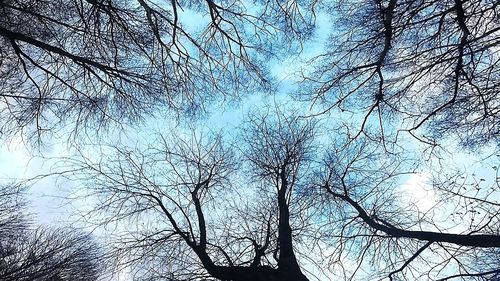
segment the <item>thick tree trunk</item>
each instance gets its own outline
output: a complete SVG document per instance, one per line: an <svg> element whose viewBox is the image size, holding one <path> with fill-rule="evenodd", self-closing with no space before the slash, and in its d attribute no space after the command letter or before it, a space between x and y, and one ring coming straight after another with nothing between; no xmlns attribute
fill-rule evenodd
<svg viewBox="0 0 500 281"><path fill-rule="evenodd" d="M284 270L280 268L277 269L266 266L259 267L216 267L212 269L211 275L221 280L228 281L291 281L296 280L305 281L309 280L300 272L292 272Z"/></svg>
<svg viewBox="0 0 500 281"><path fill-rule="evenodd" d="M286 195L288 187L287 179L283 168L283 171L280 176L281 178L281 187L278 193L279 219L278 231L279 247L279 256L278 267L284 279L282 280L308 280L302 273L293 250L292 231L290 224L290 215L287 202L286 201Z"/></svg>
<svg viewBox="0 0 500 281"><path fill-rule="evenodd" d="M291 227L289 223L289 212L288 207L285 202L285 194L280 194L278 200L284 203L279 205L279 215L280 213L278 230L279 232L279 256L278 267L281 272L287 278L283 280L307 280L301 271L295 255L293 250L292 235L292 231Z"/></svg>
<svg viewBox="0 0 500 281"><path fill-rule="evenodd" d="M211 276L221 280L228 281L292 281L296 280L305 281L309 280L301 273L298 263L296 268L288 267L283 267L274 268L267 266L257 266L253 267L249 266L216 266L211 259L206 253L202 247L198 246L194 246L195 251L200 259L204 267ZM294 261L295 257L293 257Z"/></svg>

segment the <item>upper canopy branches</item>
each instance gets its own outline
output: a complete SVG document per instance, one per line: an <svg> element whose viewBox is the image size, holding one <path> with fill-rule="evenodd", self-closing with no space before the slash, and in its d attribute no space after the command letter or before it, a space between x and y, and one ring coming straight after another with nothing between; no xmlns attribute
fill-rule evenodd
<svg viewBox="0 0 500 281"><path fill-rule="evenodd" d="M363 113L364 117L360 130L364 132L370 123L380 128L379 132L384 138L384 129L389 129L388 124L396 124L396 131L409 133L421 141L431 144L438 143L441 136L452 136L463 145L472 147L492 141L496 142L500 129L499 93L500 69L499 64L500 26L498 20L499 1L465 1L461 0L447 1L422 0L416 1L391 0L387 1L333 1L332 6L336 20L334 34L326 53L316 58L317 65L305 79L313 88L312 98L323 102L327 111L336 108Z"/></svg>
<svg viewBox="0 0 500 281"><path fill-rule="evenodd" d="M258 59L259 54L271 54L270 42L285 34L290 38L305 37L310 30L306 11L300 10L298 4L290 0L286 6L274 2L256 3L252 6L237 0L218 3L210 0L198 2L131 0L50 0L36 1L6 0L0 2L0 114L2 120L0 127L2 134L17 133L27 128L39 134L50 129L59 122L74 123L75 127L87 128L87 124L99 129L109 121L130 121L155 112L154 108L167 107L177 113L195 114L211 101L235 98L258 87L269 87L265 69Z"/></svg>
<svg viewBox="0 0 500 281"><path fill-rule="evenodd" d="M207 134L196 132L178 137L165 135L145 150L114 145L103 149L98 159L85 156L71 162L75 169L63 173L74 179L83 179L86 184L84 191L98 200L90 216L99 224L142 222L136 228L125 228L118 238L119 257L124 258L142 276L165 275L198 280L211 277L224 280L302 280L345 275L351 278L402 276L409 278L426 274L432 278L444 276L455 266L472 274L494 275L495 264L471 270L474 265L480 263L488 264L500 246L499 215L495 187L499 179L476 186L476 193L453 188L456 178L430 173L429 182L421 183L433 192L414 203L406 200L402 185L410 184L407 178L418 173L416 160L405 152L387 154L382 144L361 136L353 141L344 130L320 134L325 127L314 120L276 111L250 113L231 143L229 136L221 133ZM409 191L426 192L414 182ZM147 268L155 264L162 264L152 272ZM429 262L426 258L436 253L440 254ZM377 270L370 269L374 263L378 266Z"/></svg>

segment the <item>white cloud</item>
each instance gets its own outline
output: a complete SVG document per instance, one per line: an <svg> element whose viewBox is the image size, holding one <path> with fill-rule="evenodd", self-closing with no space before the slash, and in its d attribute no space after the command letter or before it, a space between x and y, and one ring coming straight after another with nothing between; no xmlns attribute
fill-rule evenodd
<svg viewBox="0 0 500 281"><path fill-rule="evenodd" d="M430 184L431 176L429 173L415 173L410 175L407 181L403 183L399 190L403 203L408 204L411 208L424 213L428 211L433 208L436 203L436 194L432 189Z"/></svg>

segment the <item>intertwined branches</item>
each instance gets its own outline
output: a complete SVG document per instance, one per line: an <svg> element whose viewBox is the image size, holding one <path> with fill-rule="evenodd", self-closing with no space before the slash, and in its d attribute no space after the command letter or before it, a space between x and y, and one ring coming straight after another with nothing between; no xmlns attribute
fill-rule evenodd
<svg viewBox="0 0 500 281"><path fill-rule="evenodd" d="M472 147L492 141L495 143L499 132L499 114L498 97L499 65L498 46L500 42L497 1L413 1L389 0L385 1L336 1L330 5L333 16L337 19L333 37L326 53L316 58L318 68L314 68L311 75L305 75L305 82L310 82L313 92L303 93L316 101L322 102L328 111L337 107L344 110L362 113L364 117L360 122L360 131L366 133L366 127L371 124L380 128L378 135L384 138L384 127L395 123L397 132L407 132L423 142L433 145L440 142L442 136L452 136L462 145ZM395 132L388 132L392 137Z"/></svg>
<svg viewBox="0 0 500 281"><path fill-rule="evenodd" d="M360 137L354 140L344 130L324 135L318 133L323 127L309 118L294 117L277 110L252 113L245 120L233 144L222 134L209 135L198 132L179 137L160 137L153 147L145 149L117 146L103 148L102 154L107 156L98 160L84 156L72 164L78 168L63 173L71 178L85 179L86 193L99 201L92 211L92 221L117 231L117 255L141 277L169 276L173 278L197 280L207 278L238 280L324 279L342 276L347 280L386 278L428 279L449 278L451 270L469 276L494 276L499 268L489 262L496 257L500 246L498 204L494 198L497 181L474 187L482 191L472 194L456 190L456 179L437 172L428 183L433 192L429 202L419 201L415 204L405 200L401 184L419 171L418 159L405 152L388 154L383 143L375 143L370 138ZM458 220L456 215L461 209L471 215ZM336 136L330 142L324 138L332 134ZM122 223L134 226L125 231Z"/></svg>
<svg viewBox="0 0 500 281"><path fill-rule="evenodd" d="M103 255L103 251L90 235L68 228L53 228L41 226L35 226L26 213L24 188L15 185L7 184L0 187L0 280L4 281L53 280L68 280L91 281L97 280L102 277L105 269Z"/></svg>
<svg viewBox="0 0 500 281"><path fill-rule="evenodd" d="M60 123L72 123L75 127L84 129L91 125L93 130L103 128L108 121L129 122L154 113L157 108L168 108L177 113L195 114L211 101L236 98L256 87L270 86L263 67L258 61L258 54L268 55L273 52L267 47L272 40L286 34L283 38L305 37L310 32L308 17L293 0L283 4L275 2L255 3L255 7L248 7L239 1L226 1L219 3L210 0L198 2L131 0L115 0L79 1L65 0L28 1L7 0L0 2L0 82L2 92L0 96L1 129L2 135L20 132L41 134Z"/></svg>

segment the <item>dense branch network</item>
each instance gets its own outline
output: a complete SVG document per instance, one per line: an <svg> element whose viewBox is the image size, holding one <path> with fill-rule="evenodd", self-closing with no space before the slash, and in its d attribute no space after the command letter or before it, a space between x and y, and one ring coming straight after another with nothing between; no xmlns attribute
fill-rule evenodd
<svg viewBox="0 0 500 281"><path fill-rule="evenodd" d="M311 115L284 104L249 113L235 133L196 131L183 135L180 127L161 133L153 144L142 148L142 138L134 148L123 145L77 146L78 157L59 162L64 170L58 173L84 185L77 197L97 200L88 218L110 234L115 262L141 280L324 280L413 279L500 278L500 214L498 165L487 168L492 177L485 179L450 166L443 157L438 165L423 160L413 148L457 143L468 148L499 144L500 33L498 1L437 0L285 1L249 1L51 0L0 0L0 137L33 132L36 136L72 122L74 134L82 129L93 134L108 127L108 122L122 123L139 120L164 108L191 116L218 101L272 88L266 60L285 50L285 57L313 34L314 20L319 10L336 19L325 53L313 58L304 71L301 92L321 113ZM22 204L8 200L20 190L7 186L0 189L0 279L15 280L79 277L83 280L95 279L101 270L94 259L100 254L89 235L71 234L62 229L30 228L21 211ZM401 188L428 163L429 180L425 184L433 192L428 201L408 202Z"/></svg>
<svg viewBox="0 0 500 281"><path fill-rule="evenodd" d="M26 212L25 188L11 184L2 184L0 190L0 281L51 280L61 280L94 281L104 276L105 269L103 251L95 241L92 236L69 228L58 228L35 225Z"/></svg>
<svg viewBox="0 0 500 281"><path fill-rule="evenodd" d="M138 230L119 232L116 254L121 257L134 257L126 263L136 269L137 276L169 276L173 279L266 280L302 280L331 278L343 275L347 278L369 278L360 270L374 261L381 267L368 275L388 278L426 276L432 279L441 277L451 263L471 275L495 276L495 264L475 268L468 260L472 257L486 264L499 254L500 238L498 205L488 193L477 193L473 200L476 204L490 202L489 206L483 206L481 215L475 214L476 223L467 231L458 232L449 230L458 225L438 221L440 216L421 207L413 209L402 203L397 186L405 176L415 173L412 160L401 155L387 155L382 145L365 138L352 141L342 131L330 145L317 146L319 124L312 120L291 116L279 111L249 114L234 145L230 145L224 135L195 133L180 137L161 137L157 145L141 150L113 146L105 149L108 156L95 162L85 157L75 163L78 169L66 173L87 182L88 192L100 200L92 213L105 215L100 224L108 225L112 222L148 222L138 225ZM452 196L435 203L461 206L459 197ZM429 261L425 259L432 253L439 256ZM355 260L354 264L346 268L346 260Z"/></svg>
<svg viewBox="0 0 500 281"><path fill-rule="evenodd" d="M498 23L498 1L410 1L392 0L387 1L342 1L332 3L333 17L337 19L333 37L326 53L315 58L318 68L313 68L310 75L304 74L304 81L311 86L311 92L302 94L324 104L326 112L338 108L363 115L358 135L368 133L367 126L379 127L378 134L371 134L393 142L403 131L423 142L433 145L438 144L443 136L451 136L464 146L472 147L491 142L496 143L499 132L499 108L498 104L499 72L498 46L500 42L500 27ZM393 124L397 132L389 132L391 139L384 135L384 128L389 129Z"/></svg>
<svg viewBox="0 0 500 281"><path fill-rule="evenodd" d="M70 1L62 0L28 1L7 0L0 2L0 115L3 121L0 125L2 136L21 132L40 134L70 123L75 129L105 128L108 122L124 123L155 113L157 108L167 108L178 114L196 115L211 101L235 99L254 89L266 89L269 85L264 68L258 61L259 54L270 54L264 47L285 30L287 38L305 37L308 32L306 16L301 14L295 2L290 0L287 7L271 2L251 8L238 1L219 3L210 0L199 2L132 0L88 0ZM200 23L193 22L190 14L201 17Z"/></svg>

